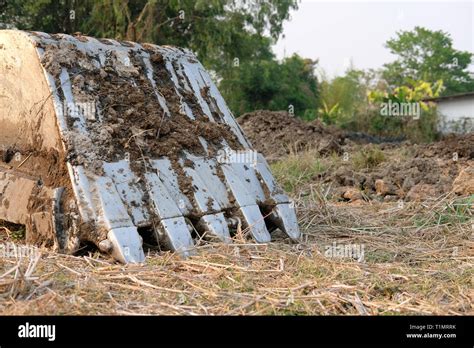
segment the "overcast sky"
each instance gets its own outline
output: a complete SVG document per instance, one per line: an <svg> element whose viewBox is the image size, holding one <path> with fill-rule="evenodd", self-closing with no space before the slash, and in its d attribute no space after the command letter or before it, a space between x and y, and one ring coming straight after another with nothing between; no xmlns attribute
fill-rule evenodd
<svg viewBox="0 0 474 348"><path fill-rule="evenodd" d="M319 60L319 64L329 76L342 74L348 65L352 61L356 68L378 68L387 62L393 61L394 57L384 45L387 40L395 35L396 31L413 29L417 25L433 30L442 30L451 34L454 48L474 52L474 0L454 1L400 1L320 0L303 0L300 4L298 10L292 12L291 19L284 24L284 35L273 48L279 59L297 52L301 56ZM474 71L473 65L469 70Z"/></svg>

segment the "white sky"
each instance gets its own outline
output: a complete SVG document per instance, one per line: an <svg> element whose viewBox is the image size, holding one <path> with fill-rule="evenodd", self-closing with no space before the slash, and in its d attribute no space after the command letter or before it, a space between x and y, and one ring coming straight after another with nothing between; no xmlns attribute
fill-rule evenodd
<svg viewBox="0 0 474 348"><path fill-rule="evenodd" d="M417 25L433 30L442 30L451 34L454 48L474 52L474 0L454 1L409 1L331 0L302 0L299 5L299 9L291 13L291 19L284 24L284 35L273 48L279 59L297 53L306 58L319 59L319 65L330 77L344 73L351 61L356 68L379 68L385 63L393 61L394 57L384 45L387 40L395 36L396 31L403 30L411 30ZM474 71L472 65L470 70Z"/></svg>

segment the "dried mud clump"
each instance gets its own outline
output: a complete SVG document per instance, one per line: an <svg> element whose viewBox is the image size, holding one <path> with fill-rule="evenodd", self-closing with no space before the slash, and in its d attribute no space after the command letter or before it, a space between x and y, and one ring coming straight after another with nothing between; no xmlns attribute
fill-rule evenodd
<svg viewBox="0 0 474 348"><path fill-rule="evenodd" d="M61 42L58 47L52 46L46 48L43 63L48 72L54 76L57 86L62 86L59 77L62 67L66 67L70 75L73 96L76 103L93 103L96 114L86 122L87 134L75 131L78 120L73 117L68 117L68 125L71 132L66 138L69 148L69 159L73 164L84 165L100 173L101 161L116 161L122 159L127 155L132 161L147 158L169 157L174 160L183 156L184 152L205 156L206 152L199 138L206 140L211 155L223 147L223 140L232 148L238 149L242 147L234 133L217 112L213 112L214 123L203 112L196 97L184 88L185 81L179 81L179 86L175 85L162 55L149 49L150 61L153 71L153 77L156 82L156 90L147 76L147 68L141 56L135 52L130 53L130 66L124 67L111 50L106 55L106 63L102 69L91 63L98 57L87 57L81 52ZM165 99L169 113L165 112L158 101L157 93ZM183 109L184 102L190 110L195 119L191 119ZM57 89L60 97L64 99L61 89Z"/></svg>
<svg viewBox="0 0 474 348"><path fill-rule="evenodd" d="M465 160L474 160L474 133L469 133L461 135L451 134L444 136L440 141L425 145L419 145L417 155L427 157L454 158L459 158Z"/></svg>

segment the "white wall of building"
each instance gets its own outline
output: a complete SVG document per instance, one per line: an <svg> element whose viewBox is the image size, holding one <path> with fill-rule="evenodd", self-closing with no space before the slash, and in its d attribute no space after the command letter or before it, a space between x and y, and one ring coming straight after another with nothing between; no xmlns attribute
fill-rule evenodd
<svg viewBox="0 0 474 348"><path fill-rule="evenodd" d="M469 96L461 97L437 101L437 110L441 117L440 124L440 131L444 133L451 133L449 132L461 133L474 132L474 94Z"/></svg>

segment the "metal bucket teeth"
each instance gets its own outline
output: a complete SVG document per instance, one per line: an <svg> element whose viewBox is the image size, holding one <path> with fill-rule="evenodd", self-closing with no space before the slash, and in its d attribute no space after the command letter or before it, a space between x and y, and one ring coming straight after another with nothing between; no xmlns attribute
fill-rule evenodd
<svg viewBox="0 0 474 348"><path fill-rule="evenodd" d="M163 219L160 223L159 231L157 232L160 237L163 236L165 242L170 249L179 253L183 256L188 256L194 253L193 249L194 243L187 225L185 219L182 217L174 217L176 218Z"/></svg>
<svg viewBox="0 0 474 348"><path fill-rule="evenodd" d="M296 241L300 237L300 233L295 212L291 203L285 203L281 204L277 204L274 208L273 211L269 217L269 219L273 222L284 232L292 239Z"/></svg>
<svg viewBox="0 0 474 348"><path fill-rule="evenodd" d="M232 239L231 238L229 229L223 213L219 213L215 214L205 215L199 220L199 227L203 229L207 232L208 236L210 239L214 238L222 242L227 243L231 243Z"/></svg>
<svg viewBox="0 0 474 348"><path fill-rule="evenodd" d="M263 156L253 150L209 75L191 52L177 48L90 38L15 31L0 32L0 42L23 42L36 52L38 62L37 67L51 96L45 103L50 103L55 115L46 116L57 126L56 134L50 134L61 147L55 149L64 152L73 200L80 219L80 239L91 241L120 261L126 263L139 263L145 260L142 242L146 235L161 246L186 257L195 253L195 243L200 239L230 243L237 227L235 221L258 243L270 242L273 229L278 228L297 241L300 234L295 213L287 195L278 187Z"/></svg>
<svg viewBox="0 0 474 348"><path fill-rule="evenodd" d="M142 240L137 232L137 229L134 227L124 227L122 228L118 228L112 229L108 232L107 237L111 244L111 255L117 260L124 263L141 263L145 261L145 257L142 246Z"/></svg>
<svg viewBox="0 0 474 348"><path fill-rule="evenodd" d="M244 219L245 225L243 226L250 230L250 232L255 241L259 243L266 243L271 241L271 236L267 229L265 224L264 219L257 205L250 205L248 206L240 207L240 211Z"/></svg>

